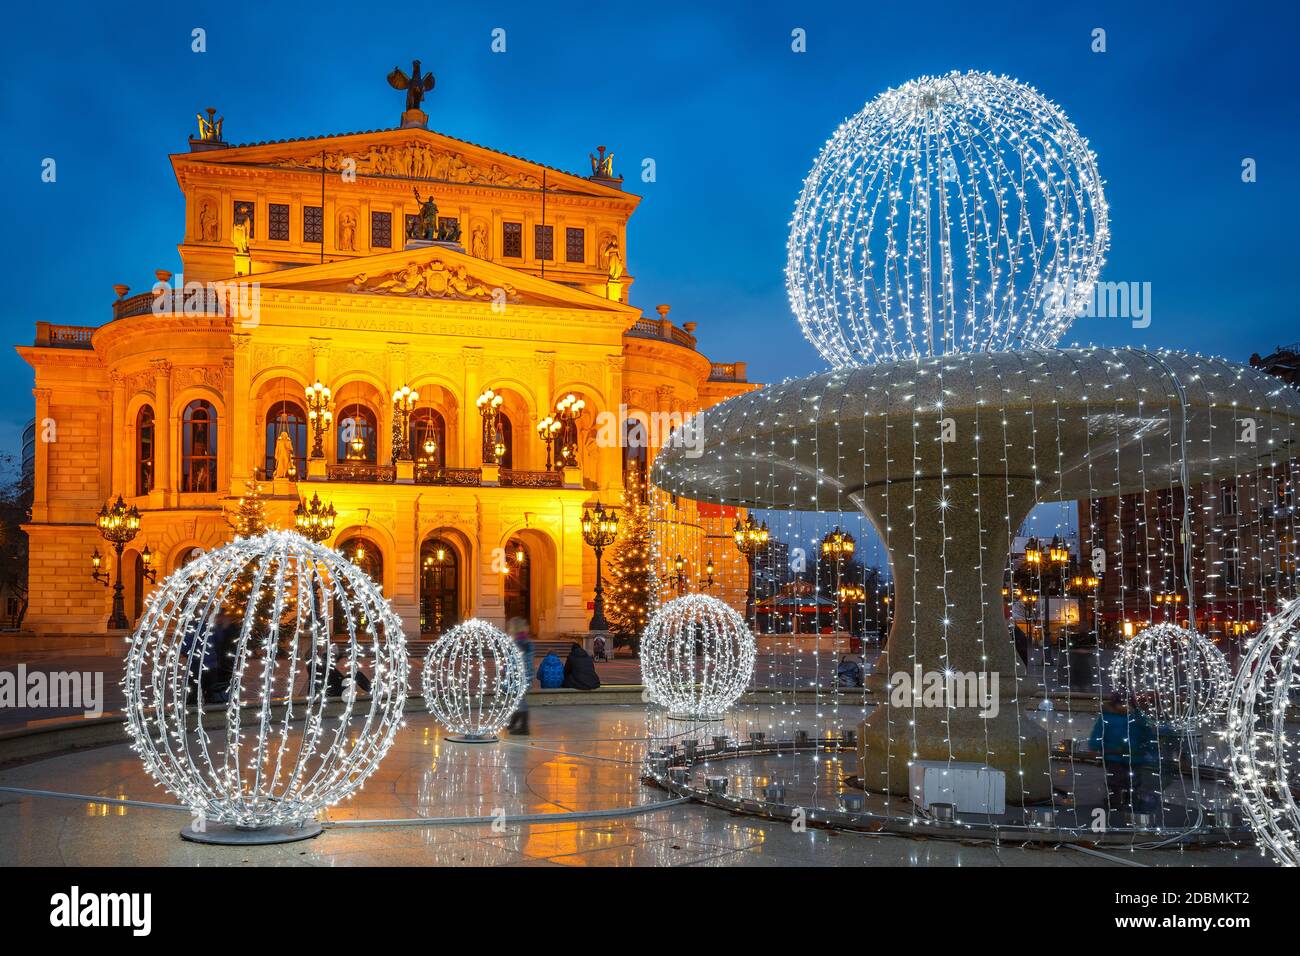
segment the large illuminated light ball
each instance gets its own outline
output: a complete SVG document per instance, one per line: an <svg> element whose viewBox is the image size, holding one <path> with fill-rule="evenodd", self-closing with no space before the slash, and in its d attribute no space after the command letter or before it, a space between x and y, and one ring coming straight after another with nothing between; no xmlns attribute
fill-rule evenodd
<svg viewBox="0 0 1300 956"><path fill-rule="evenodd" d="M478 619L470 619L451 628L432 642L423 666L422 687L427 709L447 730L464 742L489 742L495 740L523 699L532 676L525 673L523 658L514 640L497 627Z"/></svg>
<svg viewBox="0 0 1300 956"><path fill-rule="evenodd" d="M272 531L209 551L166 578L151 596L131 640L123 682L128 731L148 773L194 813L195 823L181 835L211 842L258 842L249 833L314 826L319 812L351 795L375 771L402 723L408 668L404 628L377 585L361 570L337 552L291 532ZM358 669L371 680L370 691L358 691Z"/></svg>
<svg viewBox="0 0 1300 956"><path fill-rule="evenodd" d="M1300 866L1300 812L1294 794L1297 783L1290 778L1300 763L1296 723L1300 716L1300 676L1297 672L1297 656L1300 652L1300 600L1292 600L1267 622L1244 655L1229 697L1227 736L1231 776L1242 806L1259 841L1284 866Z"/></svg>
<svg viewBox="0 0 1300 956"><path fill-rule="evenodd" d="M1188 731L1223 716L1232 683L1232 672L1226 658L1213 643L1195 631L1170 623L1158 623L1143 629L1119 648L1110 668L1110 686L1148 706L1153 720L1179 731Z"/></svg>
<svg viewBox="0 0 1300 956"><path fill-rule="evenodd" d="M1109 244L1107 207L1094 153L1061 109L1030 87L1011 78L979 72L921 77L878 96L836 130L808 174L795 208L787 246L786 284L790 302L806 337L834 368L944 354L1053 346L1089 302Z"/></svg>
<svg viewBox="0 0 1300 956"><path fill-rule="evenodd" d="M640 654L642 675L649 699L667 709L670 716L695 719L715 719L724 715L741 696L751 680L756 656L756 640L742 616L724 601L703 594L690 594L666 602L652 616L642 636Z"/></svg>

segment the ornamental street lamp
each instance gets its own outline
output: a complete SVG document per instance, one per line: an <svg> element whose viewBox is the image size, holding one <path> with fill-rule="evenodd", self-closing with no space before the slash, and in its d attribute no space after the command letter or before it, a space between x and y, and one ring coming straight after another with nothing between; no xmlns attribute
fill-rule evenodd
<svg viewBox="0 0 1300 956"><path fill-rule="evenodd" d="M393 438L393 460L409 461L413 458L409 440L409 426L411 413L419 398L418 392L405 385L394 391L392 398L394 415Z"/></svg>
<svg viewBox="0 0 1300 956"><path fill-rule="evenodd" d="M840 589L843 562L852 556L856 547L856 542L852 535L836 526L833 531L826 534L822 540L821 549L823 557L833 562L834 568L836 589Z"/></svg>
<svg viewBox="0 0 1300 956"><path fill-rule="evenodd" d="M713 561L710 557L705 564L705 576L701 581L700 590L706 591L714 586L714 580L713 576L715 569Z"/></svg>
<svg viewBox="0 0 1300 956"><path fill-rule="evenodd" d="M325 458L324 443L324 435L332 423L331 398L331 390L317 380L313 385L306 389L306 397L308 408L308 418L313 428L313 443L311 455L312 459L321 459Z"/></svg>
<svg viewBox="0 0 1300 956"><path fill-rule="evenodd" d="M333 533L337 514L332 503L327 506L322 503L317 494L314 492L309 506L302 498L295 512L295 527L298 533L315 543L321 543L330 537Z"/></svg>
<svg viewBox="0 0 1300 956"><path fill-rule="evenodd" d="M135 506L127 507L120 494L114 503L103 505L96 519L96 524L102 537L113 545L117 560L112 611L108 623L109 630L123 630L130 626L125 614L122 575L122 556L125 545L136 537L140 527L140 513ZM96 580L100 580L99 569L101 561L96 550L92 558ZM102 582L107 586L106 574Z"/></svg>
<svg viewBox="0 0 1300 956"><path fill-rule="evenodd" d="M747 515L744 521L737 519L733 529L733 535L737 548L746 559L748 571L748 582L746 604L746 618L756 631L755 610L755 557L766 549L770 535L765 520L760 526L755 523L752 515Z"/></svg>
<svg viewBox="0 0 1300 956"><path fill-rule="evenodd" d="M687 589L686 562L685 558L679 552L674 559L674 566L675 584L678 592L684 594Z"/></svg>
<svg viewBox="0 0 1300 956"><path fill-rule="evenodd" d="M499 424L500 407L505 399L489 387L482 392L475 401L481 415L483 426L483 456L484 464L491 465L499 464L501 458L504 453L504 444L503 437L498 428Z"/></svg>
<svg viewBox="0 0 1300 956"><path fill-rule="evenodd" d="M609 626L604 614L604 604L601 565L603 550L616 540L618 529L618 515L612 510L606 512L598 500L593 511L584 510L581 523L583 537L586 544L594 549L596 560L596 578L593 608L594 612L589 625L590 631L608 631Z"/></svg>
<svg viewBox="0 0 1300 956"><path fill-rule="evenodd" d="M559 434L563 427L563 423L550 414L536 425L537 434L545 444L547 449L546 470L550 471L553 467L552 458L552 450L558 439ZM561 467L558 454L555 458L555 469Z"/></svg>
<svg viewBox="0 0 1300 956"><path fill-rule="evenodd" d="M561 425L559 432L556 467L576 467L578 463L578 438L577 421L580 414L585 407L585 401L570 393L556 405L555 417Z"/></svg>
<svg viewBox="0 0 1300 956"><path fill-rule="evenodd" d="M856 546L855 540L851 534L843 531L837 526L833 531L824 536L821 546L823 556L835 561L840 562L852 556Z"/></svg>

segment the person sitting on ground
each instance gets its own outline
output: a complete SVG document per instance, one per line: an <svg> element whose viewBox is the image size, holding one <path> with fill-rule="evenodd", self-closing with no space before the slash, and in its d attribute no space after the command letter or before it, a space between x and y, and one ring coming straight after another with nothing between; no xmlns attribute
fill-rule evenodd
<svg viewBox="0 0 1300 956"><path fill-rule="evenodd" d="M575 642L571 646L564 668L563 687L581 690L593 690L600 687L600 681L595 668L595 663L593 659L580 644Z"/></svg>
<svg viewBox="0 0 1300 956"><path fill-rule="evenodd" d="M547 653L538 668L537 675L540 687L544 689L555 689L561 687L564 681L565 667L560 658L553 651Z"/></svg>
<svg viewBox="0 0 1300 956"><path fill-rule="evenodd" d="M838 686L856 688L864 686L864 677L863 660L861 655L849 653L843 656L837 666L835 677Z"/></svg>
<svg viewBox="0 0 1300 956"><path fill-rule="evenodd" d="M347 646L341 646L334 651L333 667L327 667L328 649L322 648L319 653L317 665L313 676L314 692L319 693L321 681L324 679L326 696L330 698L342 698L349 683L354 680L348 661L350 651ZM367 675L357 666L354 681L356 689L361 692L369 693L371 689L371 682Z"/></svg>

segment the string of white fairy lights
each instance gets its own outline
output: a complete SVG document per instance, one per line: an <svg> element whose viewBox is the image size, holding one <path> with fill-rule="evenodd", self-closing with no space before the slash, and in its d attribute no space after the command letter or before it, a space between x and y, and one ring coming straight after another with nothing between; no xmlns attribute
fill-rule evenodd
<svg viewBox="0 0 1300 956"><path fill-rule="evenodd" d="M206 822L249 828L302 824L352 794L374 772L402 723L408 667L403 625L375 583L341 554L290 532L272 531L210 551L165 579L151 595L132 638L123 681L128 732L148 774ZM372 662L371 689L364 702L356 690L361 657ZM330 706L330 674L335 671L343 689L337 711Z"/></svg>

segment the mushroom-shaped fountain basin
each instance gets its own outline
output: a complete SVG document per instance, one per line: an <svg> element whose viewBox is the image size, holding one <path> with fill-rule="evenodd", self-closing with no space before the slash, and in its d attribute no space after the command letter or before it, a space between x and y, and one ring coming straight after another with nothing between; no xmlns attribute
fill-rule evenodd
<svg viewBox="0 0 1300 956"><path fill-rule="evenodd" d="M864 722L859 743L862 780L868 787L906 793L914 760L971 761L1005 771L1009 803L1044 798L1052 787L1046 740L1021 713L1021 681L1001 590L1011 541L1035 504L1096 498L1198 483L1227 475L1248 475L1295 457L1300 433L1300 392L1257 370L1222 360L1161 351L1090 348L956 354L831 371L737 396L700 414L689 442L671 443L655 458L654 481L662 489L697 500L745 507L826 511L862 510L874 524L890 556L896 608L886 653L875 672L889 677L892 691ZM945 693L923 696L915 678L941 675Z"/></svg>

